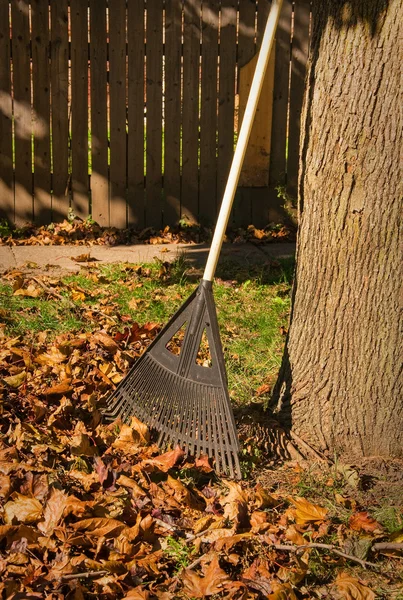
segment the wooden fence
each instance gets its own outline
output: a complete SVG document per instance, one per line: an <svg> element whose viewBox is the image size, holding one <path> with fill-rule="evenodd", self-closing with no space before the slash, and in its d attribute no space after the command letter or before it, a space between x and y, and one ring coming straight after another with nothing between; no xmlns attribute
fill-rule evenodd
<svg viewBox="0 0 403 600"><path fill-rule="evenodd" d="M101 225L139 228L172 224L181 218L208 223L214 222L225 184L253 70L254 62L270 4L265 0L60 0L0 0L0 216L19 225L32 221L45 224L65 219L69 212L86 219L89 215ZM310 27L310 0L284 1L275 47L234 207L233 223L262 225L282 218L281 202L275 189L279 184L295 194L298 166L299 127Z"/></svg>

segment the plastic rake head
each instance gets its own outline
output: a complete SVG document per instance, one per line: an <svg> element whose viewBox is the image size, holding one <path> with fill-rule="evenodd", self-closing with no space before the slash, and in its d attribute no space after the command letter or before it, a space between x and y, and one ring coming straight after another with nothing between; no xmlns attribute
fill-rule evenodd
<svg viewBox="0 0 403 600"><path fill-rule="evenodd" d="M160 446L179 444L190 455L206 454L214 460L217 471L237 478L241 477L238 455L239 447L234 418L228 393L224 361L211 283L204 280L174 316L132 368L108 400L108 408L104 415L110 420L120 418L127 423L133 415L159 433L158 442ZM196 362L204 331L207 337L212 366L203 366ZM168 348L173 337L183 328L185 332L179 355L172 353Z"/></svg>

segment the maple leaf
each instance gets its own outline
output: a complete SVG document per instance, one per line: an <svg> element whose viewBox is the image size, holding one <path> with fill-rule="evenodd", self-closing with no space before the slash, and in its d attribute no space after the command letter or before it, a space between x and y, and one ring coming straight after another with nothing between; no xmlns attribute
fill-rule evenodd
<svg viewBox="0 0 403 600"><path fill-rule="evenodd" d="M12 500L6 503L4 507L4 519L5 523L11 525L15 521L23 523L35 523L41 519L43 510L42 504L35 498L30 497L17 493L15 493Z"/></svg>
<svg viewBox="0 0 403 600"><path fill-rule="evenodd" d="M349 575L348 573L342 572L337 577L334 583L334 585L338 590L343 600L375 600L376 597L374 592L361 581Z"/></svg>
<svg viewBox="0 0 403 600"><path fill-rule="evenodd" d="M353 514L350 518L349 523L350 528L356 531L364 531L368 533L381 533L383 530L382 526L365 511Z"/></svg>
<svg viewBox="0 0 403 600"><path fill-rule="evenodd" d="M278 584L277 582L273 582L272 585L273 589L273 593L267 596L267 600L298 600L290 584L286 583L287 584Z"/></svg>
<svg viewBox="0 0 403 600"><path fill-rule="evenodd" d="M203 576L199 576L193 571L189 569L185 569L182 574L182 579L186 593L191 597L200 598L220 593L226 583L231 581L228 575L220 568L217 554L214 554L212 559L207 568L203 569Z"/></svg>
<svg viewBox="0 0 403 600"><path fill-rule="evenodd" d="M310 522L320 522L325 520L328 510L318 505L313 504L308 501L304 498L300 497L294 498L289 498L290 502L296 507L295 511L295 515L296 523L303 525Z"/></svg>

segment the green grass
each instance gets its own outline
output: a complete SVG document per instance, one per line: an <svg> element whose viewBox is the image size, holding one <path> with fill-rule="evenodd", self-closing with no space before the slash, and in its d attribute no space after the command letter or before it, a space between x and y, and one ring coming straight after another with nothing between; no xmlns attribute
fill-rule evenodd
<svg viewBox="0 0 403 600"><path fill-rule="evenodd" d="M63 277L56 285L51 282L44 284L52 287L63 299L56 298L45 293L38 298L15 296L10 285L5 283L0 284L0 314L6 325L6 334L14 336L27 336L31 333L46 331L48 340L58 333L96 330L103 326L97 317L91 321L86 314L89 310L107 312L115 319L117 325L112 325L111 334L135 322L142 324L149 322L165 324L193 291L200 276L197 272L191 281L184 256L179 257L171 266L159 260L150 265L142 265L141 270L127 264L110 264ZM231 264L221 266L218 280L214 287L214 293L226 361L231 396L236 402L245 403L251 400L260 386L274 380L279 368L285 339L280 326L287 327L290 305L290 290L293 261L284 261L269 270L259 267L241 268ZM131 318L119 323L119 315Z"/></svg>

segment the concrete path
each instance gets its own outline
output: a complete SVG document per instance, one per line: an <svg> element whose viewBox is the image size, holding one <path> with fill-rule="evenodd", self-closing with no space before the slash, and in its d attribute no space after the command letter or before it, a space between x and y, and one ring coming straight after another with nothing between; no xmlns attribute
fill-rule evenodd
<svg viewBox="0 0 403 600"><path fill-rule="evenodd" d="M34 263L41 269L47 268L58 269L65 271L78 271L83 263L76 262L71 258L85 254L89 254L90 258L94 260L94 264L120 262L141 263L152 262L157 258L166 261L172 261L183 251L194 266L203 267L206 261L210 245L202 244L191 245L183 244L172 244L154 245L142 244L127 246L78 246L74 245L56 246L0 246L0 274L9 268L24 267L28 261ZM295 255L295 243L276 243L258 246L250 243L243 244L224 244L221 252L220 263L224 261L232 261L242 263L246 265L261 264L271 259L289 257Z"/></svg>

